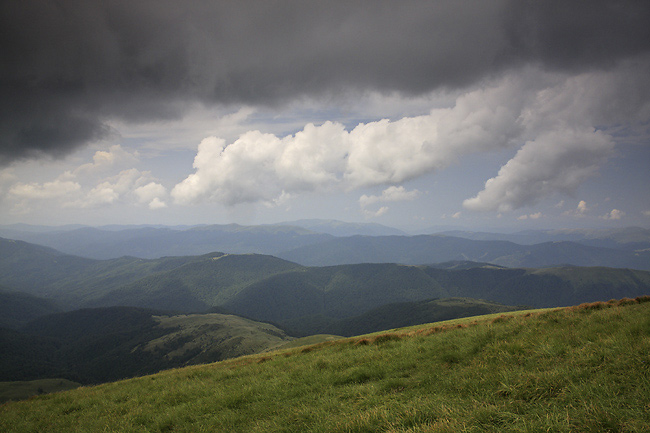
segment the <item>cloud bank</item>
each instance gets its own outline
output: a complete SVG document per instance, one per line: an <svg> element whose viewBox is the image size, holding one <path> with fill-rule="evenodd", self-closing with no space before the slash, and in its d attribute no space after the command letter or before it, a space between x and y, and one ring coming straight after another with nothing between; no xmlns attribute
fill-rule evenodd
<svg viewBox="0 0 650 433"><path fill-rule="evenodd" d="M615 151L616 140L609 128L614 128L624 119L631 125L650 121L650 83L640 71L650 71L650 60L645 57L622 63L608 72L590 72L576 75L551 73L532 68L510 74L459 96L452 107L431 110L427 115L362 123L349 130L339 123L309 124L295 134L282 137L257 131L247 132L230 144L214 136L201 141L194 163L195 172L173 188L171 195L180 204L214 201L230 205L260 201L270 203L282 195L331 189L347 191L363 187L383 185L397 187L404 182L449 166L469 154L509 149L517 152L475 196L467 199L462 203L467 210L506 212L532 205L556 193L573 194ZM365 202L379 201L379 197L366 197Z"/></svg>
<svg viewBox="0 0 650 433"><path fill-rule="evenodd" d="M647 2L594 0L588 3L563 1L523 2L516 0L481 2L433 1L368 2L364 1L212 2L193 0L90 1L86 0L25 0L1 2L0 11L0 96L0 166L25 158L65 155L83 144L120 134L109 126L112 120L135 123L181 117L190 103L272 105L303 98L336 97L372 92L418 95L445 88L465 88L527 64L548 71L576 74L613 67L618 62L647 52L650 48L650 6Z"/></svg>

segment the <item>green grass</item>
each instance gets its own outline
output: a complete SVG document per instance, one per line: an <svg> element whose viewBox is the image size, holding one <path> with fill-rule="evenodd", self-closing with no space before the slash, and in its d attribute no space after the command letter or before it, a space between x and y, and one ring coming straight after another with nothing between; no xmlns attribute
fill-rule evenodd
<svg viewBox="0 0 650 433"><path fill-rule="evenodd" d="M333 341L343 338L343 337L335 335L327 334L317 334L308 336L305 337L297 338L289 342L277 347L276 349L287 349L312 345Z"/></svg>
<svg viewBox="0 0 650 433"><path fill-rule="evenodd" d="M180 432L523 432L646 432L650 423L650 303L648 298L619 302L599 303L564 309L510 313L431 324L234 359L213 364L166 371L155 375L37 397L28 401L7 403L0 408L0 431L13 432L105 431Z"/></svg>

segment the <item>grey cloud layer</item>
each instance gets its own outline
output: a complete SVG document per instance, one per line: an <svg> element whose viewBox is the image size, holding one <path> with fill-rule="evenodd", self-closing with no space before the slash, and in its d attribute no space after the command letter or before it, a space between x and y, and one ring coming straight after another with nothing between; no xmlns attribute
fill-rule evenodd
<svg viewBox="0 0 650 433"><path fill-rule="evenodd" d="M185 102L275 104L303 96L341 95L352 91L370 90L418 94L438 88L465 86L513 67L532 62L554 70L578 71L612 66L620 59L647 51L650 47L650 4L638 1L542 2L505 1L475 2L366 1L290 2L259 1L223 2L158 0L154 1L6 0L0 6L0 165L19 158L49 154L63 154L89 141L105 138L113 132L105 125L110 118L135 122L181 116Z"/></svg>

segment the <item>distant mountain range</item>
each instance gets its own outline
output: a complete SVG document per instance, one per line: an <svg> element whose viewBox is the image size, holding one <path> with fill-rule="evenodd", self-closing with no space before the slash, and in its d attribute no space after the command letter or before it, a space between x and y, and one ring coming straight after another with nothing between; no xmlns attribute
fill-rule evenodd
<svg viewBox="0 0 650 433"><path fill-rule="evenodd" d="M650 249L650 230L638 227L627 227L614 229L567 229L545 230L528 230L510 234L463 231L458 230L442 232L438 234L476 240L503 240L525 245L529 245L548 242L560 242L569 241L591 246L630 250Z"/></svg>
<svg viewBox="0 0 650 433"><path fill-rule="evenodd" d="M332 220L299 220L274 225L244 226L234 224L187 227L135 226L109 226L101 228L71 226L62 228L52 228L20 225L0 227L0 236L50 247L67 254L103 260L129 256L150 259L172 256L200 255L217 251L233 254L251 253L272 255L307 266L325 266L342 264L373 263L430 264L453 260L481 261L511 267L539 267L565 265L588 266L601 266L650 270L650 230L632 227L623 229L539 230L509 234L456 231L441 234L409 236L396 229L371 223L348 223Z"/></svg>
<svg viewBox="0 0 650 433"><path fill-rule="evenodd" d="M31 231L0 230L0 236L51 247L68 254L97 259L108 259L129 256L144 258L159 258L165 256L199 255L215 251L221 251L231 253L247 253L270 254L332 239L331 235L312 232L299 226L242 226L236 224L224 225L200 226L181 230L163 227L128 228L121 230L111 230L87 227L63 231L35 232Z"/></svg>
<svg viewBox="0 0 650 433"><path fill-rule="evenodd" d="M580 243L567 241L547 242L531 245L523 245L508 241L496 240L475 240L443 235L419 235L417 236L357 236L333 239L314 245L308 245L277 254L281 258L309 266L326 266L359 263L384 263L388 262L414 265L435 263L454 260L480 261L508 267L542 267L566 265L585 266L601 266L650 270L650 249L631 250L622 245L620 249L591 246Z"/></svg>
<svg viewBox="0 0 650 433"><path fill-rule="evenodd" d="M333 220L308 219L268 225L246 226L236 224L187 226L106 226L98 228L74 225L59 227L33 226L22 224L0 226L0 237L24 241L50 247L69 254L98 259L106 259L130 256L145 258L157 258L166 256L198 255L212 252L274 254L306 245L320 243L336 237L356 235L407 235L403 231L374 223L350 223Z"/></svg>
<svg viewBox="0 0 650 433"><path fill-rule="evenodd" d="M350 223L337 220L309 219L303 219L294 221L283 222L273 225L288 226L295 226L304 228L313 232L327 234L338 237L343 237L359 235L368 236L380 236L403 235L407 235L407 232L398 229L375 223Z"/></svg>

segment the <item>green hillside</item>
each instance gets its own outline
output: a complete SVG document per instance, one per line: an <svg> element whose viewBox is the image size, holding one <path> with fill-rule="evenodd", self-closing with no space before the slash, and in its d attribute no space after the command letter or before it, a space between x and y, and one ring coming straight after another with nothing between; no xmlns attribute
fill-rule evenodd
<svg viewBox="0 0 650 433"><path fill-rule="evenodd" d="M197 257L180 266L133 281L88 302L91 306L125 305L190 312L204 311L211 307L221 305L234 297L245 287L259 280L279 273L302 268L300 265L270 256L253 254L233 255L216 253Z"/></svg>
<svg viewBox="0 0 650 433"><path fill-rule="evenodd" d="M69 256L52 249L24 242L5 239L0 238L0 275L2 279L1 284L9 289L24 291L34 295L47 297L50 293L49 285L55 282L63 280L90 267L94 264L93 260L73 256Z"/></svg>
<svg viewBox="0 0 650 433"><path fill-rule="evenodd" d="M418 268L392 264L361 264L331 267L302 269L298 271L284 273L262 280L245 288L232 300L222 305L234 313L259 320L279 322L308 316L321 315L333 318L342 318L354 316L387 303L413 301L448 296L447 292L440 284Z"/></svg>
<svg viewBox="0 0 650 433"><path fill-rule="evenodd" d="M96 309L84 309L41 317L29 323L19 331L0 329L0 381L32 380L44 378L63 378L83 383L98 383L147 374L170 368L216 361L260 352L286 343L294 339L274 326L245 319L236 316L213 313L209 314L172 316L158 311L127 307L112 307Z"/></svg>
<svg viewBox="0 0 650 433"><path fill-rule="evenodd" d="M305 268L275 275L254 283L240 291L233 299L221 306L234 313L257 320L274 322L294 335L307 335L311 333L328 333L354 335L369 331L367 313L388 304L417 302L438 298L458 297L487 300L506 305L525 305L535 308L566 306L581 303L640 296L650 293L650 272L625 269L568 267L537 269L516 269L478 265L472 267L466 264L448 269L432 266L408 266L392 264L368 264ZM412 324L398 322L406 317L415 317L412 305L401 312L394 311L395 321L389 324L389 312L385 310L375 322L387 324L383 329ZM434 314L429 320L439 320Z"/></svg>
<svg viewBox="0 0 650 433"><path fill-rule="evenodd" d="M482 266L474 268L445 270L434 267L424 267L425 272L455 296L486 299L508 305L527 305L538 308L575 305L579 303L601 301L614 298L633 297L650 294L650 272L633 270L598 267L564 267L535 269L509 268L501 268L489 266Z"/></svg>
<svg viewBox="0 0 650 433"><path fill-rule="evenodd" d="M212 364L168 371L145 377L36 397L28 401L7 403L0 408L0 430L7 432L173 431L284 432L541 432L645 432L650 424L650 297L562 309L501 314L426 325L241 358Z"/></svg>
<svg viewBox="0 0 650 433"><path fill-rule="evenodd" d="M493 258L513 254L521 250L521 246L510 242L500 241L477 241L446 236L428 235L416 236L356 236L332 239L317 245L309 245L281 253L279 257L308 266L328 266L361 263L396 263L413 265L430 264L460 259L489 261Z"/></svg>
<svg viewBox="0 0 650 433"><path fill-rule="evenodd" d="M209 314L200 314L169 316L154 316L159 328L168 329L172 331L159 338L150 341L142 346L143 350L164 357L167 361L188 365L212 362L257 353L277 347L294 340L279 329L269 324L256 322L236 316L213 313Z"/></svg>
<svg viewBox="0 0 650 433"><path fill-rule="evenodd" d="M87 300L102 295L123 285L151 274L168 270L199 258L191 256L185 257L167 257L155 260L146 260L130 257L108 260L94 260L65 254L52 249L24 242L0 238L0 283L9 289L59 301L62 307L73 308L81 306Z"/></svg>

